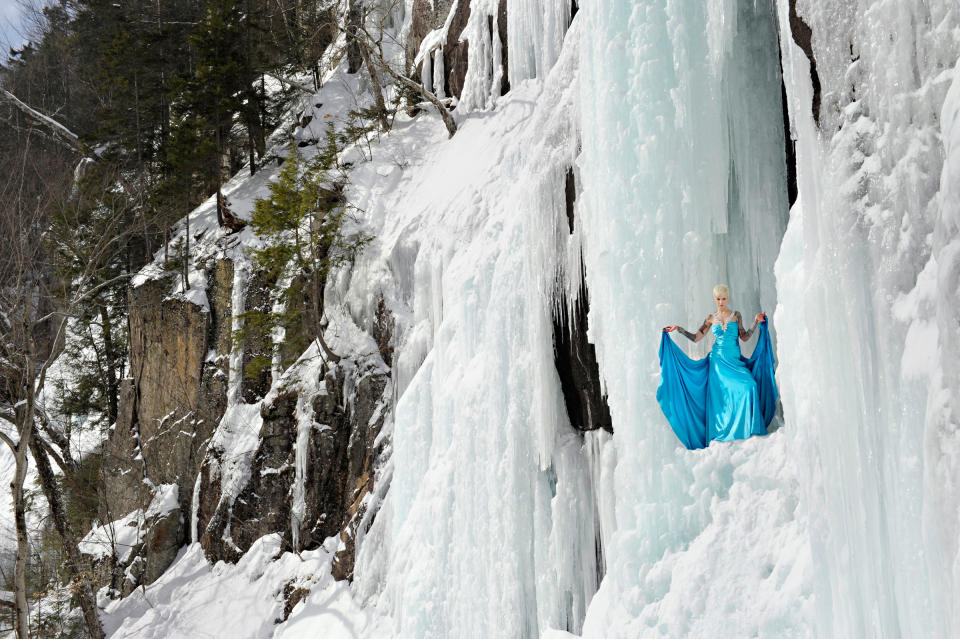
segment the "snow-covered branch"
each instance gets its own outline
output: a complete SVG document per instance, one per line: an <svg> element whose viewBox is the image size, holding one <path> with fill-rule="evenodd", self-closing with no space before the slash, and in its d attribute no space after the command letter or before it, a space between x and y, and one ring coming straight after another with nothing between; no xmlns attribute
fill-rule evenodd
<svg viewBox="0 0 960 639"><path fill-rule="evenodd" d="M0 98L25 113L32 123L44 126L60 141L65 143L73 150L83 155L89 155L83 144L79 141L79 136L61 123L26 104L6 89L0 88Z"/></svg>
<svg viewBox="0 0 960 639"><path fill-rule="evenodd" d="M317 92L303 84L273 73L268 72L264 72L265 75L299 90L312 94Z"/></svg>

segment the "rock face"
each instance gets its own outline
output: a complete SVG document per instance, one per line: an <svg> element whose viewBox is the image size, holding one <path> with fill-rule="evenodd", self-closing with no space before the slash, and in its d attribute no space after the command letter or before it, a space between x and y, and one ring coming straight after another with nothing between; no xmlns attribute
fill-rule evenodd
<svg viewBox="0 0 960 639"><path fill-rule="evenodd" d="M187 538L192 488L207 444L226 407L226 368L230 346L230 328L233 267L230 261L218 261L208 269L208 309L183 298L167 297L168 281L151 281L130 290L130 376L121 383L118 421L105 444L99 487L99 519L104 522L116 521L127 514L150 503L155 485L172 484L179 486L179 508L152 525L141 548L137 548L123 565L110 568L110 580L118 591L125 592L138 583L150 583L164 571ZM129 578L122 574L129 567Z"/></svg>
<svg viewBox="0 0 960 639"><path fill-rule="evenodd" d="M554 357L568 416L573 427L581 431L595 430L599 428L612 432L612 419L600 378L595 346L588 339L589 294L583 273L584 267L581 260L581 278L577 300L571 305L566 298L561 298L554 307L553 321ZM575 174L572 168L567 171L564 187L566 215L570 234L575 232L575 202L577 193Z"/></svg>
<svg viewBox="0 0 960 639"><path fill-rule="evenodd" d="M413 5L410 33L406 45L406 56L408 65L412 65L415 58L426 35L432 31L443 27L452 8L454 12L445 39L442 44L444 67L444 89L447 96L461 97L467 69L469 42L460 40L471 14L471 0L460 0L454 5L453 0L414 0ZM500 90L501 96L509 90L507 70L507 21L506 0L500 0L497 11L497 32L493 34L493 16L487 16L487 24L491 38L499 37L502 49L502 78ZM418 70L415 76L420 76Z"/></svg>
<svg viewBox="0 0 960 639"><path fill-rule="evenodd" d="M198 516L201 543L209 559L235 561L259 538L268 533L281 533L284 548L300 550L318 547L326 538L340 534L345 545L352 544L351 521L359 510L359 504L372 487L372 467L378 453L375 443L387 412L389 374L381 362L344 360L323 368L323 380L315 380L321 390L311 397L300 398L298 390L287 390L265 401L261 409L262 425L247 481L234 500L225 499L217 478L211 477L205 466ZM342 578L352 575L353 556L351 550L337 556ZM297 454L298 438L302 442L303 470L301 485L297 486ZM298 489L302 495L303 512L299 515L294 539L294 515ZM300 428L310 428L304 437L299 437Z"/></svg>
<svg viewBox="0 0 960 639"><path fill-rule="evenodd" d="M554 317L554 342L555 364L560 380L568 416L573 427L581 431L595 430L601 428L613 433L612 419L607 401L602 389L595 346L587 339L588 293L585 285L582 281L579 294L571 313L566 299L560 299Z"/></svg>
<svg viewBox="0 0 960 639"><path fill-rule="evenodd" d="M370 330L378 349L358 360L345 356L338 362L309 368L316 379L306 379L307 373L270 395L271 375L269 368L241 381L238 401L260 413L262 421L243 484L224 495L224 450L209 445L226 411L232 332L234 265L229 259L212 262L207 270L207 307L169 293L169 281L150 281L130 291L131 376L122 381L118 421L105 444L98 492L100 522L132 521L137 511L146 513L160 484L176 485L176 505L159 514L139 518L145 529L135 549L96 560L94 568L101 584L124 596L139 584L150 584L171 564L181 546L189 540L190 522L195 514L199 539L210 560L236 561L263 534L281 533L286 549L317 548L327 537L341 537L334 570L339 579L353 576L353 538L365 513L364 498L373 487L373 465L379 452L375 444L391 400L389 365L392 356L394 319L382 301ZM284 357L291 360L309 340L309 327L318 323L307 311L311 300L299 300L305 307L296 326L288 326ZM273 299L272 285L255 274L245 279L244 308L269 308ZM253 334L242 346L244 364L267 347ZM191 513L197 486L197 513Z"/></svg>

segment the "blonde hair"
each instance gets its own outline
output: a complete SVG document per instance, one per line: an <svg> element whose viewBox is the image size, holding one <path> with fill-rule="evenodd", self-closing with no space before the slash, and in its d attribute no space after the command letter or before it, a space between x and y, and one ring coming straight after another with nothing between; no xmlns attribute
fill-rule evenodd
<svg viewBox="0 0 960 639"><path fill-rule="evenodd" d="M721 285L716 285L713 289L713 295L715 299L717 297L724 294L729 300L730 294L729 288L725 285L719 284Z"/></svg>

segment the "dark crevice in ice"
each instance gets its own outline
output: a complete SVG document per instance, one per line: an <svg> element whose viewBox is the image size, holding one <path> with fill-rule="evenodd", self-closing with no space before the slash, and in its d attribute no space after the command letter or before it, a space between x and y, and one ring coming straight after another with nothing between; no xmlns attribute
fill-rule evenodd
<svg viewBox="0 0 960 639"><path fill-rule="evenodd" d="M575 183L575 176L573 168L569 168L566 174L565 185L565 192L566 212L568 223L569 232L572 234L574 231L574 218L575 220L574 205L576 196Z"/></svg>
<svg viewBox="0 0 960 639"><path fill-rule="evenodd" d="M814 119L818 126L820 122L820 108L821 86L817 70L816 62L812 48L812 29L796 12L796 0L789 0L789 21L792 39L804 52L810 63L810 71L813 91L812 102L812 112Z"/></svg>
<svg viewBox="0 0 960 639"><path fill-rule="evenodd" d="M568 416L573 427L581 432L601 428L613 433L612 421L606 397L603 393L595 347L587 338L588 327L589 297L585 279L585 268L581 259L581 279L576 302L571 305L563 293L554 308L553 319L554 357ZM567 218L570 232L574 230L574 206L576 195L574 170L568 169L564 185Z"/></svg>
<svg viewBox="0 0 960 639"><path fill-rule="evenodd" d="M581 280L579 295L572 309L565 296L561 297L554 312L553 324L555 365L559 376L566 409L572 426L579 431L589 431L601 428L613 433L612 420L606 398L602 390L595 346L587 340L588 294L585 282Z"/></svg>
<svg viewBox="0 0 960 639"><path fill-rule="evenodd" d="M798 196L798 192L796 158L796 146L792 136L789 115L789 111L785 86L781 78L781 87L782 117L784 129L784 149L789 205L791 208L796 201Z"/></svg>

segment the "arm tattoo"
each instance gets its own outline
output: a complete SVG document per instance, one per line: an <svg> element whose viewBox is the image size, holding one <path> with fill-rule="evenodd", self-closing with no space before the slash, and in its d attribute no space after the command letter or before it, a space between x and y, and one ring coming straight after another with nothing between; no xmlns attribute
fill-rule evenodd
<svg viewBox="0 0 960 639"><path fill-rule="evenodd" d="M755 317L753 324L750 329L744 329L743 324L742 318L738 310L735 315L735 318L738 323L739 329L740 338L744 341L749 340L754 332L758 325L758 322Z"/></svg>
<svg viewBox="0 0 960 639"><path fill-rule="evenodd" d="M691 333L685 329L678 326L677 330L691 341L696 342L708 332L709 328L709 315L707 318L698 330L696 334Z"/></svg>

